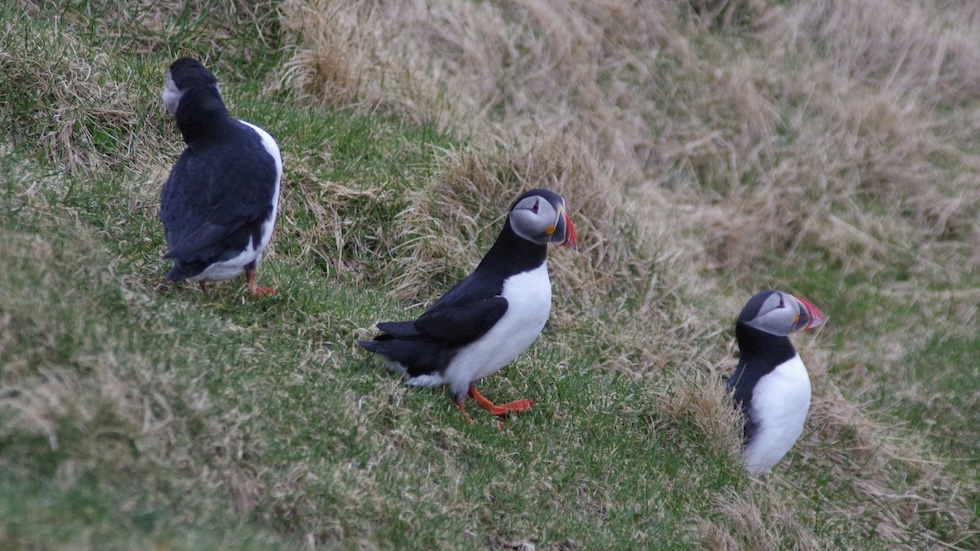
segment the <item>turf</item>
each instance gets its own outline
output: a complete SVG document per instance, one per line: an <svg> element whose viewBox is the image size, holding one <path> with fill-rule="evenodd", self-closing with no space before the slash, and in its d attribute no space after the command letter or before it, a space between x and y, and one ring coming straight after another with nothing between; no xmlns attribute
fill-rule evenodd
<svg viewBox="0 0 980 551"><path fill-rule="evenodd" d="M949 72L929 73L937 13L929 3L906 18L882 16L908 47L906 65L889 68L878 54L895 45L859 41L871 12L895 14L901 2L783 4L661 2L655 11L595 10L586 2L501 5L447 1L423 18L409 6L370 7L348 2L217 3L39 2L0 7L0 383L0 547L15 549L393 549L974 548L978 532L976 276L978 143L968 132L970 57L951 56ZM480 385L491 400L534 399L535 408L499 423L472 406L475 425L466 424L444 390L409 388L353 344L378 321L415 315L479 261L520 189L548 186L564 193L580 236L579 250L550 252L555 295L551 322L526 355ZM241 280L212 285L212 293L164 282L163 233L157 215L160 186L183 144L158 99L166 66L178 55L197 55L215 71L232 114L267 128L280 141L286 168L281 216L258 282L278 289L272 297L249 297ZM738 463L738 424L721 382L735 365L732 321L745 299L760 287L780 287L810 299L830 316L826 328L796 341L813 377L815 396L804 438L768 478L750 479ZM969 51L969 17L945 26L948 51ZM904 110L876 86L884 82L930 100ZM807 47L787 47L786 28L796 29Z"/></svg>

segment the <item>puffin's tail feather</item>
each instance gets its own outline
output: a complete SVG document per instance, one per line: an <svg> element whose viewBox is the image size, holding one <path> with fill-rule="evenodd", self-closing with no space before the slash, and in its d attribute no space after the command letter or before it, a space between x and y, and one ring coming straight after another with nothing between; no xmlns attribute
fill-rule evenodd
<svg viewBox="0 0 980 551"><path fill-rule="evenodd" d="M388 362L396 364L410 376L417 376L443 370L447 366L455 351L446 348L436 343L415 339L404 340L387 335L380 335L374 340L360 340L356 343L367 351L377 354Z"/></svg>
<svg viewBox="0 0 980 551"><path fill-rule="evenodd" d="M375 353L379 352L380 342L373 340L358 340L357 343L359 346L370 352Z"/></svg>
<svg viewBox="0 0 980 551"><path fill-rule="evenodd" d="M170 281L182 281L200 274L209 266L205 263L201 262L191 262L179 260L174 260L173 267L165 278Z"/></svg>
<svg viewBox="0 0 980 551"><path fill-rule="evenodd" d="M380 337L388 338L405 338L420 337L419 331L415 328L415 321L399 321L397 322L381 322L377 323L377 328L387 334Z"/></svg>

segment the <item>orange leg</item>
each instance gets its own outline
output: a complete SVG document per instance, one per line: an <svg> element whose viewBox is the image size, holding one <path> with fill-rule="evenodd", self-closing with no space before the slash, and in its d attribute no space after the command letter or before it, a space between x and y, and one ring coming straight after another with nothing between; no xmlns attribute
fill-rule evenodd
<svg viewBox="0 0 980 551"><path fill-rule="evenodd" d="M472 425L474 422L473 420L466 411L465 408L464 403L461 401L457 404L461 412L468 423L468 424Z"/></svg>
<svg viewBox="0 0 980 551"><path fill-rule="evenodd" d="M245 273L247 281L247 285L251 293L258 296L271 295L275 294L275 290L270 287L258 287L256 282L257 270L255 267L251 268L245 267Z"/></svg>
<svg viewBox="0 0 980 551"><path fill-rule="evenodd" d="M520 413L529 410L533 405L533 401L526 399L517 400L500 406L494 404L479 393L475 385L471 385L468 393L479 405L492 414L496 416L503 416L509 413Z"/></svg>
<svg viewBox="0 0 980 551"><path fill-rule="evenodd" d="M205 294L208 293L208 285L206 281L202 280L198 282L200 287Z"/></svg>

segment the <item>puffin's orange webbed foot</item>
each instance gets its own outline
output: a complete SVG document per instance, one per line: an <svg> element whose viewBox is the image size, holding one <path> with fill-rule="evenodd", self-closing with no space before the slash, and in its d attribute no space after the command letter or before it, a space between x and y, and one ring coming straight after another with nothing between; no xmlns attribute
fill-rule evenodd
<svg viewBox="0 0 980 551"><path fill-rule="evenodd" d="M256 282L257 270L246 268L245 272L248 288L253 295L260 296L270 296L275 294L275 290L270 287L258 287Z"/></svg>
<svg viewBox="0 0 980 551"><path fill-rule="evenodd" d="M521 413L530 410L533 406L533 401L529 399L522 399L498 406L497 407L498 409L502 409L506 413Z"/></svg>
<svg viewBox="0 0 980 551"><path fill-rule="evenodd" d="M517 400L500 406L494 404L489 400L481 395L476 388L475 385L471 385L468 393L479 405L492 414L496 416L503 416L512 413L520 413L529 410L533 405L533 401L526 399Z"/></svg>

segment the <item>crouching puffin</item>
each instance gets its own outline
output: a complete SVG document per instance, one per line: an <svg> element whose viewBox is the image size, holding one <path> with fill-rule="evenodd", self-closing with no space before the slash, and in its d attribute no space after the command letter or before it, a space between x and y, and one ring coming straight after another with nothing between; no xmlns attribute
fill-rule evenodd
<svg viewBox="0 0 980 551"><path fill-rule="evenodd" d="M229 280L245 272L248 288L254 294L274 294L274 289L256 286L256 272L263 252L271 238L277 214L283 165L278 145L270 134L255 125L232 118L225 107L214 75L198 61L186 57L175 60L168 69L162 100L167 110L174 116L186 145L162 189L160 214L165 230L168 252L165 256L175 262L166 279L173 281L194 280L206 293L208 280Z"/></svg>
<svg viewBox="0 0 980 551"><path fill-rule="evenodd" d="M806 367L787 336L791 333L821 326L825 320L824 316L812 303L782 291L770 290L755 295L746 304L736 322L736 338L740 351L740 358L736 370L727 383L728 391L734 390L734 402L746 415L744 457L747 470L753 473L765 473L778 463L794 445L802 433L811 399L811 386Z"/></svg>
<svg viewBox="0 0 980 551"><path fill-rule="evenodd" d="M548 243L575 248L576 234L562 197L546 189L535 189L522 194L512 205L502 230L492 247L473 272L455 285L416 320L378 323L377 328L383 332L372 340L357 341L361 347L380 356L393 369L402 373L410 385L433 386L449 385L454 400L469 423L473 422L464 407L464 399L468 394L482 407L497 417L525 411L532 407L533 401L524 399L501 405L495 405L479 393L476 386L479 381L501 369L524 351L541 333L549 316L551 301L551 287L546 260Z"/></svg>

